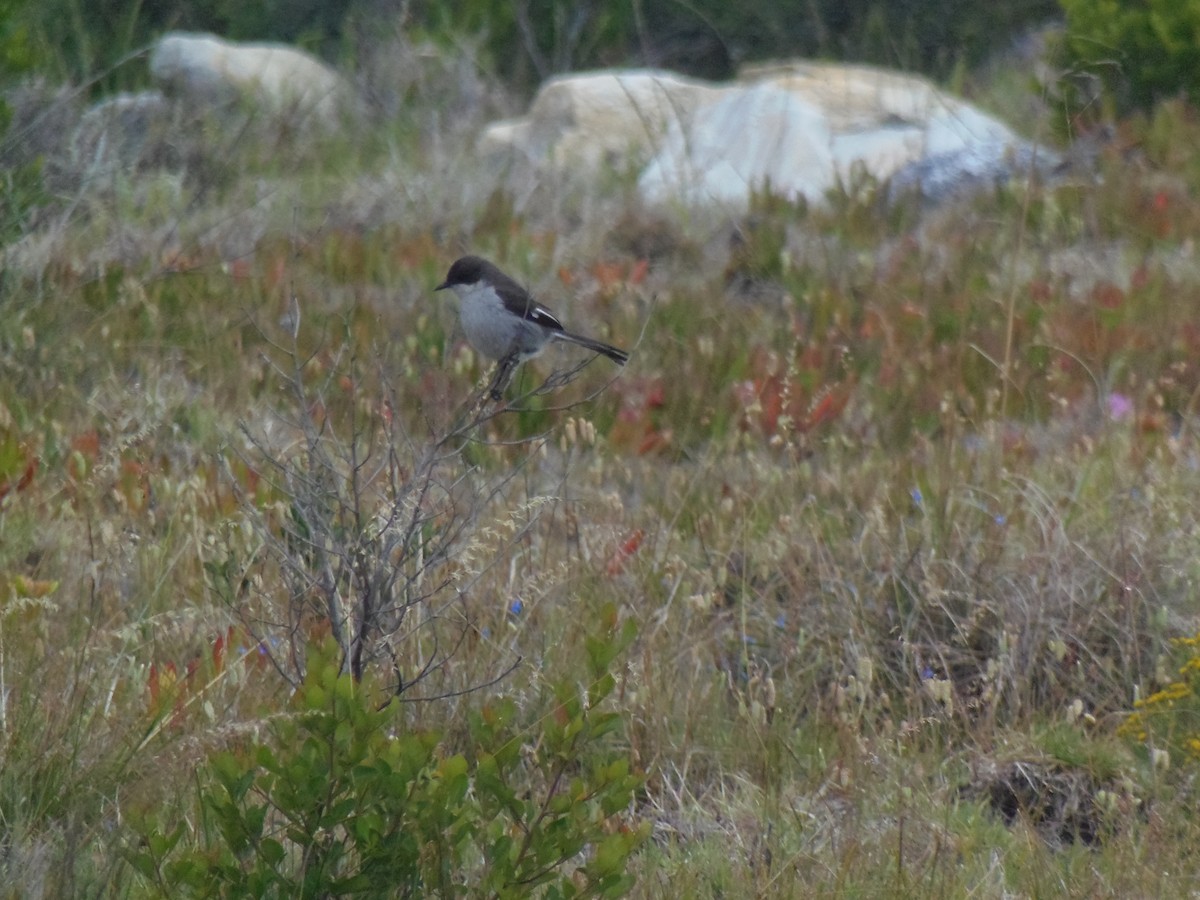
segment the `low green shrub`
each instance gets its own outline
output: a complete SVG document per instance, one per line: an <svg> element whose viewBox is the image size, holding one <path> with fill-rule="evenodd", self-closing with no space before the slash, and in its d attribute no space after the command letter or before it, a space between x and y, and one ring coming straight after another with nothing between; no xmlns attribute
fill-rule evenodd
<svg viewBox="0 0 1200 900"><path fill-rule="evenodd" d="M375 709L368 688L341 671L338 646L331 640L311 650L306 678L288 714L272 719L267 738L216 754L199 776L199 824L192 831L189 817L166 829L152 815L142 822L140 844L128 859L162 896L284 897L474 895L517 898L541 889L547 897L622 896L633 883L626 864L649 830L626 815L643 780L606 738L621 728L619 715L598 708L616 685L608 667L633 638L632 622L621 629L614 624L588 643L591 681L585 690L566 680L555 687L553 710L528 727L521 727L514 699L495 698L470 717L464 751L454 752L439 732L404 729L396 700Z"/></svg>

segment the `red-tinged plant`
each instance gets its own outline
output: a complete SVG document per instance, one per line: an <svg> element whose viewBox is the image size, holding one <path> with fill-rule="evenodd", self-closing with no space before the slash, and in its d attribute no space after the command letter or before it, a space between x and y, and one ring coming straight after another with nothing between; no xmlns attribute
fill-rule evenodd
<svg viewBox="0 0 1200 900"><path fill-rule="evenodd" d="M619 262L611 262L597 261L592 265L590 272L597 282L602 292L607 292L622 285L625 279L625 266Z"/></svg>
<svg viewBox="0 0 1200 900"><path fill-rule="evenodd" d="M639 549L644 539L645 534L643 529L639 528L633 531L616 549L605 567L606 574L610 577L614 577L624 571L626 565L629 560Z"/></svg>
<svg viewBox="0 0 1200 900"><path fill-rule="evenodd" d="M17 573L8 580L8 587L18 598L37 599L44 599L56 591L59 586L60 582L55 580L33 579ZM0 579L1 585L4 579Z"/></svg>
<svg viewBox="0 0 1200 900"><path fill-rule="evenodd" d="M235 631L234 626L229 626L226 631L218 635L213 643L211 656L214 674L219 674L224 671L226 654L234 639Z"/></svg>
<svg viewBox="0 0 1200 900"><path fill-rule="evenodd" d="M261 670L265 660L261 653L256 652L257 642L234 626L230 626L214 637L207 651L194 656L180 669L174 661L151 664L147 678L149 697L148 710L152 718L158 719L170 711L170 725L180 725L188 707L227 671L229 648L243 647L242 663Z"/></svg>
<svg viewBox="0 0 1200 900"><path fill-rule="evenodd" d="M631 268L627 277L628 283L636 286L643 283L649 270L649 260L643 258L637 260Z"/></svg>
<svg viewBox="0 0 1200 900"><path fill-rule="evenodd" d="M615 447L633 449L638 455L647 455L663 449L670 445L673 434L671 429L661 427L662 412L666 406L666 390L663 378L632 377L619 380L614 386L614 391L621 396L621 406L609 437L609 442Z"/></svg>
<svg viewBox="0 0 1200 900"><path fill-rule="evenodd" d="M810 404L805 414L795 425L799 431L807 431L838 419L844 410L852 393L852 383L833 386L826 386L819 390L816 397Z"/></svg>
<svg viewBox="0 0 1200 900"><path fill-rule="evenodd" d="M620 261L598 261L591 266L590 273L595 279L602 294L611 296L622 288L630 285L635 286L641 284L644 280L649 268L648 260L639 259L631 263Z"/></svg>
<svg viewBox="0 0 1200 900"><path fill-rule="evenodd" d="M836 420L844 410L852 393L853 379L819 384L811 388L806 385L821 377L826 365L825 355L810 347L805 349L786 371L780 371L782 362L772 354L756 353L751 366L758 373L752 378L733 385L733 394L742 411L741 423L744 430L754 429L767 438L783 433L803 433ZM786 419L786 429L781 425Z"/></svg>
<svg viewBox="0 0 1200 900"><path fill-rule="evenodd" d="M1126 303L1126 293L1118 287L1108 282L1101 282L1092 290L1092 299L1099 308L1109 310L1118 310Z"/></svg>
<svg viewBox="0 0 1200 900"><path fill-rule="evenodd" d="M659 429L647 423L646 430L641 440L636 447L636 453L640 456L646 456L661 452L671 446L674 435L673 429Z"/></svg>

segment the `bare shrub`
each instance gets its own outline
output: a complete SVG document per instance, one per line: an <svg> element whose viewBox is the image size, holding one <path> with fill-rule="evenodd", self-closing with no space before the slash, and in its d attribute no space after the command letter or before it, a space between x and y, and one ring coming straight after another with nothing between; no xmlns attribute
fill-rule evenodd
<svg viewBox="0 0 1200 900"><path fill-rule="evenodd" d="M281 341L270 341L267 365L283 390L286 412L241 424L247 450L226 457L226 469L241 505L242 523L215 552L207 567L209 582L280 671L293 685L303 679L304 650L313 637L329 631L341 648L343 668L359 680L368 667L383 666L397 695L436 675L437 686L422 691L422 699L459 693L501 677L520 661L514 656L497 660L496 670L482 674L477 665L461 676L452 665L456 656L480 642L482 630L469 599L472 587L535 527L543 507L557 501L515 480L530 457L544 443L539 436L519 437L495 447L503 458L495 466L478 452L488 446L484 430L534 396L558 389L571 381L585 364L554 372L545 382L508 403L492 403L489 388L474 394L439 424L428 418L417 427L404 421L413 403L381 359L363 361L348 338L339 350L302 351L295 329ZM291 324L296 325L300 310L293 303Z"/></svg>

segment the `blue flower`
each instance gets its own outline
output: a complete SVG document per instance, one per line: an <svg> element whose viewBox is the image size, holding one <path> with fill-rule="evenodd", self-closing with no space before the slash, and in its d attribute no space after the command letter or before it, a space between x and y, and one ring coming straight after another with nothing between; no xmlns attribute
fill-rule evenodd
<svg viewBox="0 0 1200 900"><path fill-rule="evenodd" d="M914 504L918 506L921 506L923 502L923 498L921 490L917 487L914 486L910 491L910 495Z"/></svg>
<svg viewBox="0 0 1200 900"><path fill-rule="evenodd" d="M522 600L518 596L509 603L508 612L514 616L519 616L523 611L524 605Z"/></svg>

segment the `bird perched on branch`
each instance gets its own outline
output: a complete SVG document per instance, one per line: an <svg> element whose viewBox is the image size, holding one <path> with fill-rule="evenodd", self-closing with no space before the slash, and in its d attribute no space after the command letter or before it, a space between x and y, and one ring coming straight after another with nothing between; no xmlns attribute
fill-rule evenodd
<svg viewBox="0 0 1200 900"><path fill-rule="evenodd" d="M612 345L568 331L546 307L535 301L527 290L489 261L469 254L452 263L446 278L435 290L452 290L460 299L460 318L467 340L478 353L501 363L490 392L496 400L519 362L539 355L552 340L565 341L606 356L621 366L628 362L628 353Z"/></svg>

